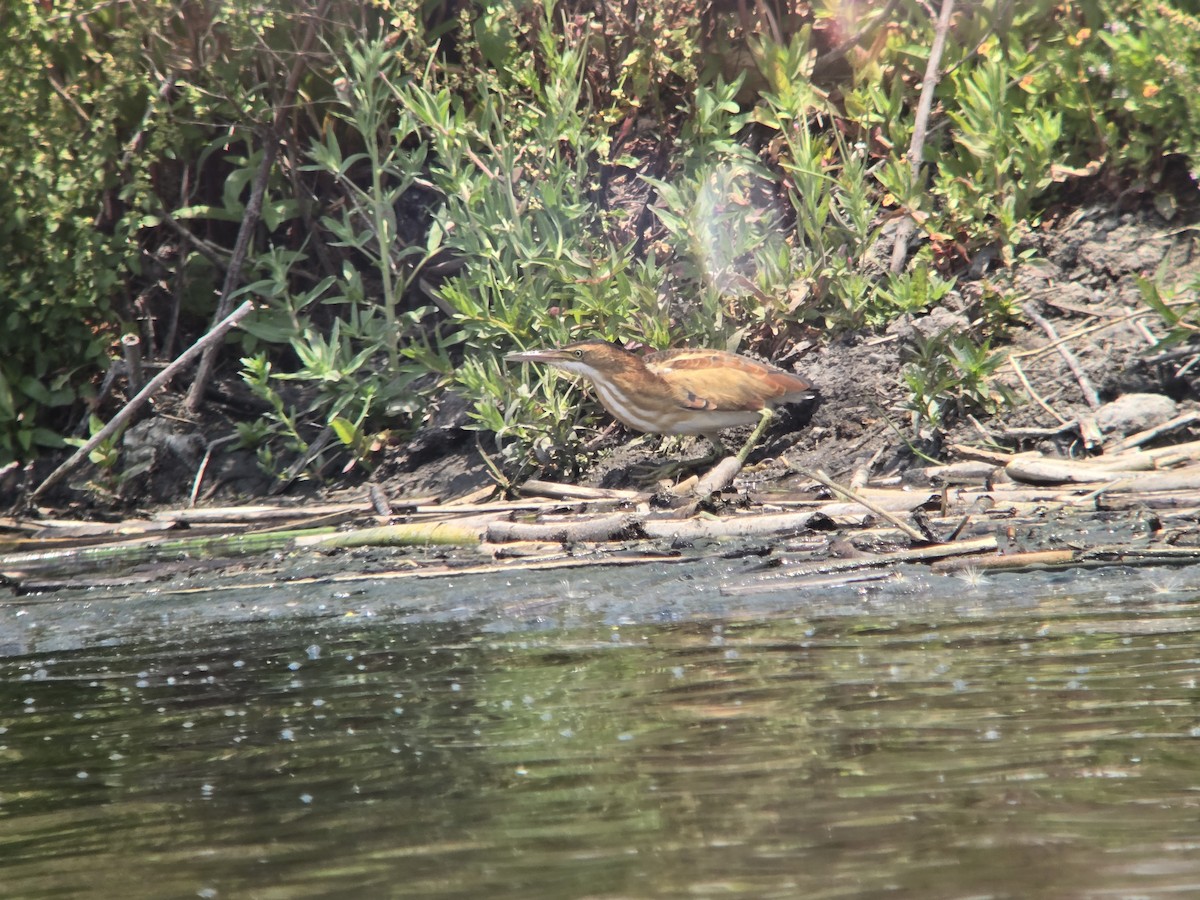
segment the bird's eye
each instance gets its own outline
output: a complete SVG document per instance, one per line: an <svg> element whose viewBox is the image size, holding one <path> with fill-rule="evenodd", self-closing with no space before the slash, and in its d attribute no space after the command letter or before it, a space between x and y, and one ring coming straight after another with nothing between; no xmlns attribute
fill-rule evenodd
<svg viewBox="0 0 1200 900"><path fill-rule="evenodd" d="M579 349L574 350L574 355L576 359L582 359L583 355L583 350Z"/></svg>

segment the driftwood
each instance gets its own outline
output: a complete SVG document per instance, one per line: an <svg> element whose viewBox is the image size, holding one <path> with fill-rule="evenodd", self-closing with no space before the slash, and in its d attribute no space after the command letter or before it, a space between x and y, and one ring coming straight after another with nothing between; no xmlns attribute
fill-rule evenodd
<svg viewBox="0 0 1200 900"><path fill-rule="evenodd" d="M1074 561L1077 557L1076 551L1055 549L1036 551L1011 553L1002 555L972 556L934 561L930 569L936 573L950 573L968 571L1015 569L1048 566L1060 566Z"/></svg>
<svg viewBox="0 0 1200 900"><path fill-rule="evenodd" d="M553 523L494 522L489 525L486 532L486 540L495 543L502 543L510 541L556 541L562 543L617 540L623 537L636 536L639 532L642 517L628 514L617 514L605 517Z"/></svg>
<svg viewBox="0 0 1200 900"><path fill-rule="evenodd" d="M1098 547L1078 550L1046 550L938 561L932 565L932 571L946 573L970 570L1010 571L1032 568L1052 568L1097 567L1116 564L1128 566L1160 565L1165 564L1190 565L1200 561L1200 548L1171 548L1167 547L1131 549L1127 547Z"/></svg>
<svg viewBox="0 0 1200 900"><path fill-rule="evenodd" d="M1099 460L1084 462L1043 458L1012 460L1005 468L1006 474L1014 481L1029 484L1084 484L1116 479L1126 473L1137 471L1147 471L1154 468L1152 460L1113 460L1106 463Z"/></svg>
<svg viewBox="0 0 1200 900"><path fill-rule="evenodd" d="M647 497L644 492L629 490L596 488L535 480L528 480L519 487L522 494L560 499L593 500L637 500Z"/></svg>
<svg viewBox="0 0 1200 900"><path fill-rule="evenodd" d="M1200 464L1200 442L1194 442L1147 450L1130 447L1081 461L1048 459L1036 454L1007 454L963 448L975 461L930 468L924 473L933 480L984 482L936 489L906 489L886 478L852 490L819 473L805 473L845 499L819 499L812 492L751 498L752 509L723 516L651 509L647 494L537 482L523 488L532 497L516 500L486 500L490 489L444 504L429 496L389 501L377 487L349 500L321 504L163 510L150 519L107 525L61 520L0 519L8 550L31 549L0 555L0 578L21 590L135 583L199 565L216 569L224 558L373 546L389 547L433 544L465 548L457 555L410 554L399 558L396 572L322 574L321 581L419 577L601 565L629 565L697 557L673 552L678 543L733 542L732 548L819 556L828 553L832 538L797 539L810 529L855 528L867 546L919 541L924 547L789 565L754 583L729 587L728 593L807 589L892 576L900 563L930 563L935 571L1083 566L1173 564L1200 560L1200 550L1159 546L1167 535L1187 534L1200 507ZM1047 551L1035 549L1090 504L1098 510L1130 509L1125 527L1150 549L1092 547ZM1032 552L998 553L999 539L1011 530L1005 545L1025 544ZM901 518L922 510L920 532ZM951 538L938 543L925 538L934 534ZM1007 479L1009 472L1034 482ZM476 562L482 552L494 562Z"/></svg>
<svg viewBox="0 0 1200 900"><path fill-rule="evenodd" d="M1042 460L1035 463L1022 461L1021 465L1015 466L1016 460L1006 469L1014 479L1031 483L1054 484L1105 484L1104 491L1163 491L1200 490L1200 465L1169 471L1133 472L1085 464L1064 464L1058 461Z"/></svg>
<svg viewBox="0 0 1200 900"><path fill-rule="evenodd" d="M735 456L727 456L697 481L691 492L697 497L705 498L730 487L742 468L742 462Z"/></svg>
<svg viewBox="0 0 1200 900"><path fill-rule="evenodd" d="M262 506L194 508L160 510L152 515L154 521L186 524L195 523L255 524L283 520L291 520L343 513L354 513L365 514L372 511L368 503L360 502L317 504L302 506Z"/></svg>
<svg viewBox="0 0 1200 900"><path fill-rule="evenodd" d="M481 537L478 530L443 522L429 523L403 523L329 534L302 535L295 539L294 546L327 549L342 549L373 546L420 546L431 545L468 546L480 543Z"/></svg>
<svg viewBox="0 0 1200 900"><path fill-rule="evenodd" d="M803 532L815 517L822 516L818 510L809 512L725 517L645 520L641 525L647 537L670 540L695 540L772 535Z"/></svg>
<svg viewBox="0 0 1200 900"><path fill-rule="evenodd" d="M1200 422L1200 414L1192 412L1187 412L1159 425L1128 436L1105 449L1110 453L1118 453L1136 447L1157 439L1175 430Z"/></svg>
<svg viewBox="0 0 1200 900"><path fill-rule="evenodd" d="M989 537L881 554L869 554L848 559L830 560L780 571L751 584L730 586L721 590L723 594L749 594L793 589L793 580L831 573L892 566L904 563L925 562L963 554L976 554L983 550L994 549L998 546L995 537Z"/></svg>

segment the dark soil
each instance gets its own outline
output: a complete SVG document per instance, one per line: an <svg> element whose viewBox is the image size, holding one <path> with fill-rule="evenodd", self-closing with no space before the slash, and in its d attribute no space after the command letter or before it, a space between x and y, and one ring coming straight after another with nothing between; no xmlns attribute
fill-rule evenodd
<svg viewBox="0 0 1200 900"><path fill-rule="evenodd" d="M1077 429L1064 428L1059 435L1029 435L1029 429L1058 427L1058 419L1029 398L1015 371L1006 364L998 376L1021 400L992 418L949 410L945 433L917 432L902 405L908 393L901 374L915 338L968 328L981 311L980 298L991 284L1016 287L1025 304L1052 324L1105 402L1129 393L1164 394L1179 404L1180 411L1197 407L1200 391L1187 354L1171 357L1153 346L1166 330L1155 315L1130 321L1128 312L1145 309L1136 279L1139 275L1182 286L1200 276L1193 229L1200 221L1200 199L1192 182L1184 177L1175 188L1172 218L1164 218L1151 196L1139 196L1133 209L1107 199L1076 207L1049 220L1018 249L1033 251L1031 261L961 279L942 305L927 314L898 320L885 331L842 335L819 341L785 362L817 384L819 400L779 414L739 484L761 489L804 479L789 464L824 470L837 480L867 466L872 477L901 476L944 456L947 446L959 442L979 445L995 441L1011 449L1038 449L1076 456L1084 454ZM228 450L232 442L214 446L205 464L210 438L233 434L235 422L258 414L236 377L214 384L214 398L198 421L182 412L177 394L158 398L150 415L124 435L124 469L137 471L107 495L82 487L96 473L82 470L71 479L73 485L44 498L41 504L70 517L118 517L145 506L186 504L203 463L202 502L222 505L307 498L362 485L369 479L362 471L328 473L324 484L298 480L284 486L263 476L250 452ZM432 411L427 425L406 443L385 449L372 479L392 499L417 496L458 497L493 484L467 424L462 402L448 395ZM999 326L993 346L1044 351L1021 357L1021 366L1034 391L1065 421L1093 413L1079 380L1043 329L1020 316ZM640 472L668 458L695 457L707 449L702 443L642 438L614 428L582 482L610 487L630 486ZM25 512L28 494L62 458L0 474L0 505Z"/></svg>

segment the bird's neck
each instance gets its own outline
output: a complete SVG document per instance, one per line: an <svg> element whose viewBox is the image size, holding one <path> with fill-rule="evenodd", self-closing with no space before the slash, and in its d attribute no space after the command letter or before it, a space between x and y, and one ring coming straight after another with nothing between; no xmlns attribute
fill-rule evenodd
<svg viewBox="0 0 1200 900"><path fill-rule="evenodd" d="M624 424L639 431L654 432L659 431L660 423L654 413L653 403L648 406L646 401L649 396L666 395L670 390L664 379L650 370L638 358L631 358L627 365L603 378L592 380L597 397L608 412Z"/></svg>

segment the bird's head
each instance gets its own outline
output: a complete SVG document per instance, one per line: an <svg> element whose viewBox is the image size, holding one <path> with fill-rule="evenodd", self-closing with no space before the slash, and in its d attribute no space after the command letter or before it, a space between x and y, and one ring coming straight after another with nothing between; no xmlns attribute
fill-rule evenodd
<svg viewBox="0 0 1200 900"><path fill-rule="evenodd" d="M569 372L586 376L592 379L603 379L641 363L637 356L615 345L600 340L591 339L573 343L557 349L534 350L507 354L504 359L508 362L529 362L544 363Z"/></svg>

